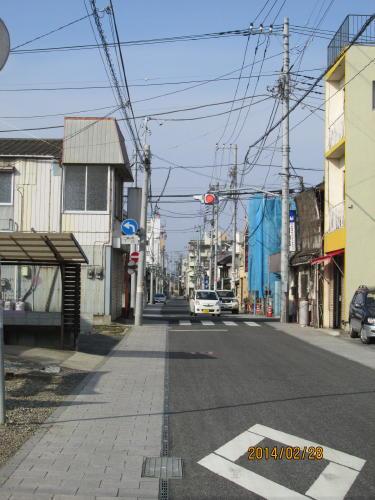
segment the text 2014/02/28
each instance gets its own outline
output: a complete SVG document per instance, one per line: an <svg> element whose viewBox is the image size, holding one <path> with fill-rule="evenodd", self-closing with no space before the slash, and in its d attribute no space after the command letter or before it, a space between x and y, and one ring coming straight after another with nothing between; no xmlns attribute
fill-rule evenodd
<svg viewBox="0 0 375 500"><path fill-rule="evenodd" d="M282 459L291 460L322 460L324 456L323 448L319 446L301 447L294 447L290 446L284 447L268 447L252 446L248 448L248 461L267 460L271 459L276 460L284 460Z"/></svg>

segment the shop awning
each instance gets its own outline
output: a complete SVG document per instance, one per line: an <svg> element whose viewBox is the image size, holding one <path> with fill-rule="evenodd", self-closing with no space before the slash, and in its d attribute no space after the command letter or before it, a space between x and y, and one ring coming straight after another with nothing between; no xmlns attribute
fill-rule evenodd
<svg viewBox="0 0 375 500"><path fill-rule="evenodd" d="M17 263L57 265L67 263L81 264L89 262L82 249L72 233L6 232L0 232L0 263Z"/></svg>
<svg viewBox="0 0 375 500"><path fill-rule="evenodd" d="M328 253L323 256L321 256L311 260L310 263L311 265L315 265L323 262L328 263L332 260L333 257L344 254L345 250L344 249L341 249L331 252Z"/></svg>

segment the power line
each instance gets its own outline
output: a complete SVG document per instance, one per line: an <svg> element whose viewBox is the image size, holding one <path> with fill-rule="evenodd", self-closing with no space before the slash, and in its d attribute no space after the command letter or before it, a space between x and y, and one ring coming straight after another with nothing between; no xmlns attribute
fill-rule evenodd
<svg viewBox="0 0 375 500"><path fill-rule="evenodd" d="M93 14L89 14L74 20L68 23L43 34L35 37L14 47L11 49L11 53L13 53L20 52L15 49L19 49L19 48L34 42L48 36L61 30L71 26L81 21L86 19Z"/></svg>
<svg viewBox="0 0 375 500"><path fill-rule="evenodd" d="M116 37L122 72L123 78L127 92L128 102L133 120L138 141L139 146L142 147L138 132L137 127L135 120L134 112L131 100L129 89L125 68L124 60L120 42L116 19L114 10L112 0L110 0L110 6ZM126 113L124 109L125 115Z"/></svg>
<svg viewBox="0 0 375 500"><path fill-rule="evenodd" d="M305 91L303 95L299 98L295 104L291 106L287 114L282 116L277 122L248 148L247 156L251 148L255 146L261 142L265 138L278 127L278 125L284 121L286 117L290 115L303 101L313 90L318 83L322 80L330 68L327 68L312 84L310 88ZM345 48L342 52L344 55L356 41L373 21L375 19L375 15L372 15L364 24L357 34L352 40ZM345 83L344 87L351 81L375 60L375 57L373 61L372 59L366 66L347 82ZM326 102L334 96L332 96L324 102Z"/></svg>
<svg viewBox="0 0 375 500"><path fill-rule="evenodd" d="M40 118L55 117L60 116L75 115L83 113L85 113L93 111L99 111L107 109L113 109L113 104L112 106L108 106L97 108L92 108L83 110L79 110L62 113L58 113L41 115L36 115L4 116L0 116L0 119L35 119Z"/></svg>
<svg viewBox="0 0 375 500"><path fill-rule="evenodd" d="M172 37L155 38L149 39L132 40L120 42L120 46L138 46L180 42L193 41L231 37L248 36L250 33L249 29L238 29L234 30L229 30L225 31L190 35L183 35ZM28 54L43 53L88 50L96 49L98 47L94 44L78 44L76 45L72 45L38 48L30 49L14 50L18 48L16 47L10 52L13 54ZM106 47L114 47L116 43L107 43ZM275 26L274 29L277 33L281 28L281 26Z"/></svg>
<svg viewBox="0 0 375 500"><path fill-rule="evenodd" d="M137 155L143 164L143 157L142 146L140 142L137 129L134 131L127 112L128 105L132 114L132 109L129 94L127 102L125 102L121 91L116 73L114 68L105 34L101 22L96 5L96 0L89 0L92 10L96 26L102 43L102 47L106 58L113 85L116 91L118 102L124 116L124 120L127 126L133 141ZM124 74L124 78L126 81L126 75ZM135 121L134 114L132 115Z"/></svg>
<svg viewBox="0 0 375 500"><path fill-rule="evenodd" d="M143 115L133 117L136 119L139 119L149 117L157 121L187 121L204 119L212 117L220 116L229 113L229 111L208 115L186 118L158 118L166 115L189 111L208 107L212 106L216 106L226 104L231 101L225 101L227 102L214 103L197 106L189 108L183 108L175 110ZM9 130L0 130L0 133L43 130L63 128L63 125L49 125L51 126L38 127L7 129ZM254 104L258 104L272 98L273 97L267 96L259 100ZM126 121L128 118L117 118L117 121ZM120 109L120 107L116 107L114 111L109 114L112 114ZM238 111L241 108L237 108L232 111Z"/></svg>
<svg viewBox="0 0 375 500"><path fill-rule="evenodd" d="M221 81L231 81L241 79L256 78L276 76L280 73L272 72L267 74L263 74L232 77L228 78L218 78L210 79L192 80L172 82L167 82L143 84L130 84L129 87L139 87L168 86L185 84L196 83L200 83L204 84L211 83L215 83ZM114 88L113 85L87 85L83 86L53 87L38 87L10 88L0 89L0 92L8 92L12 93L23 92L35 92L64 91L87 90L93 90L110 89ZM134 102L143 102L143 100ZM120 87L124 87L124 85L120 85ZM151 99L155 99L154 95Z"/></svg>

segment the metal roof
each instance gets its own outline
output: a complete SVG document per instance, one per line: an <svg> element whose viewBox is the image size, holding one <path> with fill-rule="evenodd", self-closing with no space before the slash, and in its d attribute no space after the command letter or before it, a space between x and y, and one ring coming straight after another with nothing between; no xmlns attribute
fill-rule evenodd
<svg viewBox="0 0 375 500"><path fill-rule="evenodd" d="M23 232L0 232L0 263L12 263L45 264L59 265L65 263L74 263L79 264L88 262L89 261L72 233L45 233Z"/></svg>
<svg viewBox="0 0 375 500"><path fill-rule="evenodd" d="M124 181L133 181L131 170L123 136L115 119L111 118L79 117L65 117L64 124L63 163L68 164L103 165L112 165L117 166L122 176Z"/></svg>
<svg viewBox="0 0 375 500"><path fill-rule="evenodd" d="M9 157L27 157L31 156L38 157L51 157L60 159L62 155L62 147L63 141L60 139L42 139L8 138L0 138L0 157L4 156Z"/></svg>

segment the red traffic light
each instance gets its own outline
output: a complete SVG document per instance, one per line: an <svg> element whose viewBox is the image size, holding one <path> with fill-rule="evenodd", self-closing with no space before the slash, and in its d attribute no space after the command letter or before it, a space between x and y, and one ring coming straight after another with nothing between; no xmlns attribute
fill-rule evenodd
<svg viewBox="0 0 375 500"><path fill-rule="evenodd" d="M216 195L211 193L206 193L204 196L204 204L211 205L215 204L217 200Z"/></svg>

